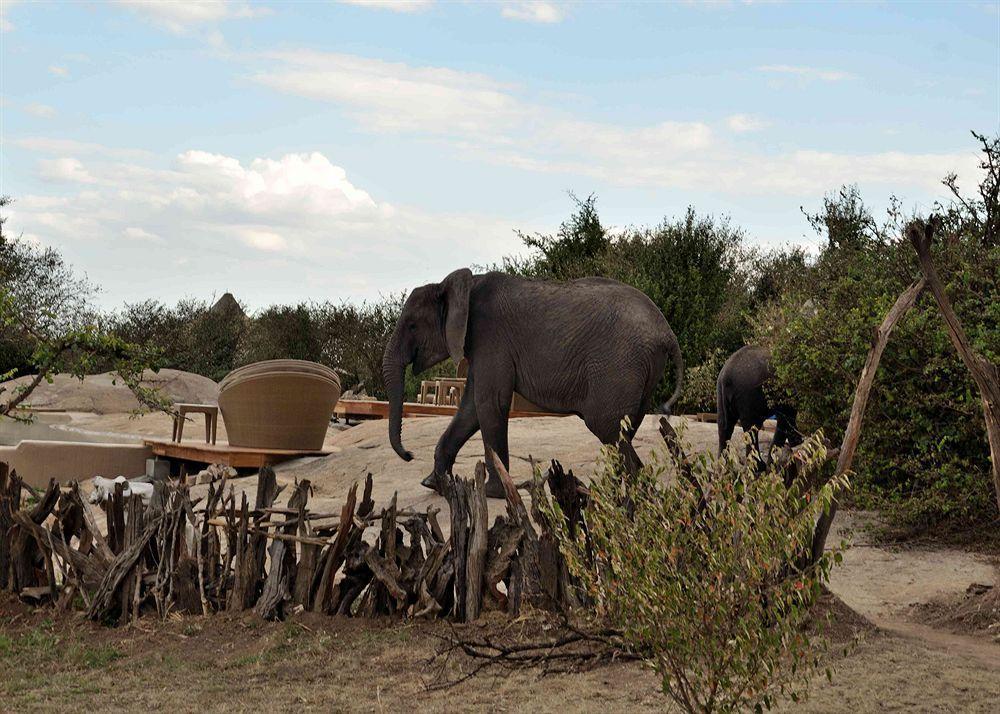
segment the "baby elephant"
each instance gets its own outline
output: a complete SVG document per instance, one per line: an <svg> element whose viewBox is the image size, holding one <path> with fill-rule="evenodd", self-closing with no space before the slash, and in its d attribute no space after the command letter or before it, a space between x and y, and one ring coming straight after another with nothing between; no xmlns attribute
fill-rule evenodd
<svg viewBox="0 0 1000 714"><path fill-rule="evenodd" d="M717 383L717 419L720 454L729 441L737 423L751 436L751 445L748 450L760 455L758 432L767 418L775 417L777 424L772 446L799 445L803 440L796 427L796 409L788 404L769 405L765 392L766 384L775 377L768 350L757 346L744 346L732 355L726 362L720 372Z"/></svg>

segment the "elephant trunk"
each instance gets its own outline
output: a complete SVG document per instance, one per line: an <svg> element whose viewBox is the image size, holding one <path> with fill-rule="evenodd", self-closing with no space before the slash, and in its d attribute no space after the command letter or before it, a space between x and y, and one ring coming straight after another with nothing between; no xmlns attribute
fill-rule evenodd
<svg viewBox="0 0 1000 714"><path fill-rule="evenodd" d="M669 398L661 407L661 412L668 415L671 413L672 408L681 395L683 386L684 370L684 363L678 341L671 329L668 339L668 351L674 364L675 384L675 389Z"/></svg>
<svg viewBox="0 0 1000 714"><path fill-rule="evenodd" d="M404 389L404 376L406 361L399 353L398 339L395 334L387 347L382 366L383 375L387 390L389 403L389 436L391 445L397 455L405 461L410 461L413 457L412 453L404 449L401 439L401 435Z"/></svg>

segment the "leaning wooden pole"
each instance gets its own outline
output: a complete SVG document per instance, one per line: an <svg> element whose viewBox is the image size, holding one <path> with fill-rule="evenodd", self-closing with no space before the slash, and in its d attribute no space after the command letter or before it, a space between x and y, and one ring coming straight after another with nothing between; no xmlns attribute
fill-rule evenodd
<svg viewBox="0 0 1000 714"><path fill-rule="evenodd" d="M896 325L913 306L926 284L925 279L921 278L906 289L899 297L886 315L881 325L875 330L873 343L860 376L856 390L849 420L839 454L833 477L837 477L846 473L851 469L869 396L880 360L892 332ZM838 507L837 499L833 499L830 507L819 519L814 533L811 552L811 560L814 565L822 557L827 537Z"/></svg>
<svg viewBox="0 0 1000 714"><path fill-rule="evenodd" d="M933 217L930 221L914 220L907 226L906 233L916 251L923 276L935 299L947 327L949 337L972 376L980 392L990 450L993 482L998 506L1000 510L1000 368L975 352L953 308L933 263L930 252L936 221Z"/></svg>

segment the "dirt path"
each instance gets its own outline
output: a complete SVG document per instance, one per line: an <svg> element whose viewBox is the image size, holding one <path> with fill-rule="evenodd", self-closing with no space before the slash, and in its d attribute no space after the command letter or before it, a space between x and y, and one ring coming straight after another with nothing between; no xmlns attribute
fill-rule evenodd
<svg viewBox="0 0 1000 714"><path fill-rule="evenodd" d="M956 656L971 657L1000 672L1000 644L982 636L958 634L934 628L915 620L915 606L935 601L946 601L961 598L972 583L996 586L996 558L947 547L878 546L871 543L865 528L876 521L875 513L841 512L832 534L831 543L844 541L849 544L842 567L835 569L829 586L846 604L884 630L909 640L917 640L934 650Z"/></svg>

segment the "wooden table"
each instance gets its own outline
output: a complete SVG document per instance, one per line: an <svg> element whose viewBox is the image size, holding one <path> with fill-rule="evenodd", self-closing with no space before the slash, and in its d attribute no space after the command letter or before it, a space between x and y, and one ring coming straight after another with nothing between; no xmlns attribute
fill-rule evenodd
<svg viewBox="0 0 1000 714"><path fill-rule="evenodd" d="M307 456L326 456L333 452L327 449L312 451L273 449L244 447L236 447L225 444L218 445L193 442L182 444L171 441L152 439L146 439L143 443L150 448L154 455L165 458L206 464L219 463L236 468L259 468L272 465L292 459Z"/></svg>
<svg viewBox="0 0 1000 714"><path fill-rule="evenodd" d="M177 411L174 417L172 438L171 440L178 443L182 441L183 427L186 420L185 413L200 413L205 414L206 444L216 444L218 413L219 409L217 405L203 404L191 404L184 403L173 405Z"/></svg>

